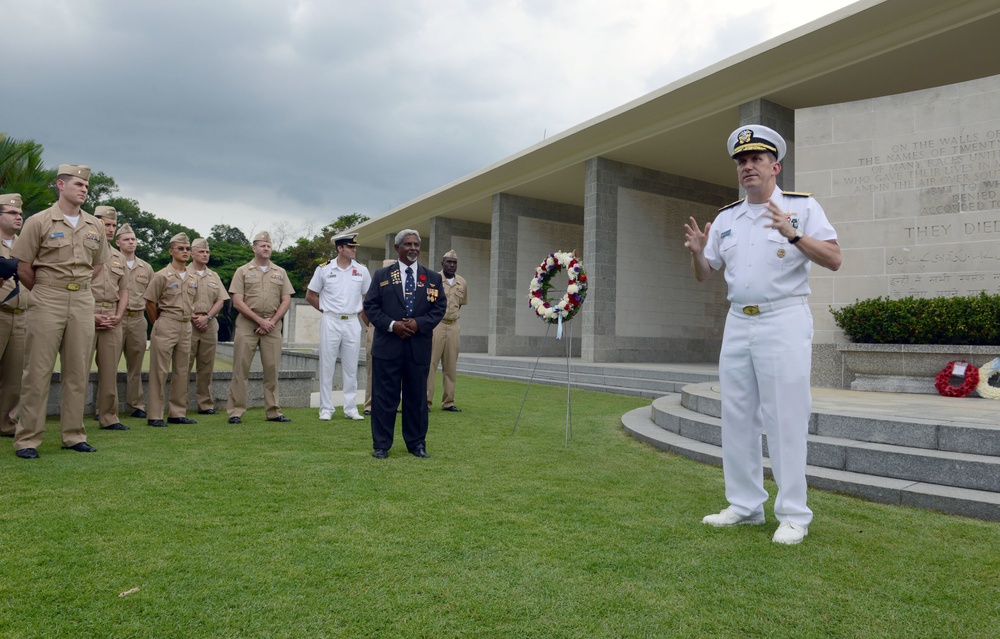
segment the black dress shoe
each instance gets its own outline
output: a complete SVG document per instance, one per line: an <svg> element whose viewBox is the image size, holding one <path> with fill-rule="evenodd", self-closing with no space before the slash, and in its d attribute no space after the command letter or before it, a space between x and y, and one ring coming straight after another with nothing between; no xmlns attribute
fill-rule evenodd
<svg viewBox="0 0 1000 639"><path fill-rule="evenodd" d="M388 456L388 451L385 449L374 449L372 456L378 459L386 459ZM28 450L33 450L32 448Z"/></svg>
<svg viewBox="0 0 1000 639"><path fill-rule="evenodd" d="M207 409L205 410L199 410L197 414L214 415L219 413L216 410L212 409Z"/></svg>
<svg viewBox="0 0 1000 639"><path fill-rule="evenodd" d="M363 412L364 415L371 415L371 410L369 409L365 409ZM10 435L11 437L14 435Z"/></svg>
<svg viewBox="0 0 1000 639"><path fill-rule="evenodd" d="M423 444L419 445L408 451L413 455L419 458L429 458L429 454L427 453Z"/></svg>
<svg viewBox="0 0 1000 639"><path fill-rule="evenodd" d="M86 442L80 442L72 446L63 446L62 448L65 450L72 450L76 452L86 453L95 452L98 450L91 446Z"/></svg>
<svg viewBox="0 0 1000 639"><path fill-rule="evenodd" d="M15 435L15 433L0 433L0 437L4 437L13 438Z"/></svg>
<svg viewBox="0 0 1000 639"><path fill-rule="evenodd" d="M167 423L161 419L156 420L152 419L147 420L147 425L153 427L167 427Z"/></svg>
<svg viewBox="0 0 1000 639"><path fill-rule="evenodd" d="M35 459L39 458L39 454L35 448L23 448L15 451L15 455L20 458L25 459Z"/></svg>
<svg viewBox="0 0 1000 639"><path fill-rule="evenodd" d="M116 423L106 426L102 426L99 428L103 430L126 431L130 430L128 427L121 423Z"/></svg>
<svg viewBox="0 0 1000 639"><path fill-rule="evenodd" d="M456 406L453 405L453 406L442 408L442 411L451 412L462 412L461 409Z"/></svg>
<svg viewBox="0 0 1000 639"><path fill-rule="evenodd" d="M143 418L147 418L147 414L144 410L140 409L135 409L130 416L136 418L142 419Z"/></svg>
<svg viewBox="0 0 1000 639"><path fill-rule="evenodd" d="M241 417L237 416L233 416L228 419L228 423L231 424L241 424L242 422Z"/></svg>
<svg viewBox="0 0 1000 639"><path fill-rule="evenodd" d="M197 424L197 421L184 417L171 417L166 420L170 424Z"/></svg>
<svg viewBox="0 0 1000 639"><path fill-rule="evenodd" d="M272 418L267 418L266 421L273 422L287 423L292 421L291 419L283 415L279 415Z"/></svg>

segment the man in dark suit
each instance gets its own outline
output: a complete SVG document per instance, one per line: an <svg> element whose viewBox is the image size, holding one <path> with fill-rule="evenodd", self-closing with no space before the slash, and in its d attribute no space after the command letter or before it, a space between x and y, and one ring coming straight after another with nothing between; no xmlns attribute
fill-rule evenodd
<svg viewBox="0 0 1000 639"><path fill-rule="evenodd" d="M371 421L374 457L385 459L393 441L396 407L402 394L402 433L409 452L418 457L427 458L425 439L428 426L428 412L426 402L426 384L430 363L434 328L443 318L447 306L441 275L418 264L421 240L418 231L406 228L395 236L395 247L399 260L375 272L364 302L364 312L375 328L373 348L373 399Z"/></svg>

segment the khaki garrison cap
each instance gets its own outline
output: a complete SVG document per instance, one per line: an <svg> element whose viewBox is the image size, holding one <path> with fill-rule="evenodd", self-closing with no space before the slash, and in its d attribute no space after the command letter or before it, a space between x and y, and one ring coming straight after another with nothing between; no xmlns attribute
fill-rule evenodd
<svg viewBox="0 0 1000 639"><path fill-rule="evenodd" d="M202 248L209 248L208 241L204 238L199 237L191 242L191 249Z"/></svg>
<svg viewBox="0 0 1000 639"><path fill-rule="evenodd" d="M268 231L261 231L255 235L253 239L253 243L260 242L265 242L271 244L271 239Z"/></svg>
<svg viewBox="0 0 1000 639"><path fill-rule="evenodd" d="M456 252L454 250L450 250L444 254L442 259L449 258L458 259Z"/></svg>
<svg viewBox="0 0 1000 639"><path fill-rule="evenodd" d="M23 203L22 196L17 193L6 194L0 195L0 205L13 207L21 210Z"/></svg>
<svg viewBox="0 0 1000 639"><path fill-rule="evenodd" d="M391 259L384 259L383 262L382 266L385 267L390 266L398 261L399 260Z"/></svg>
<svg viewBox="0 0 1000 639"><path fill-rule="evenodd" d="M117 212L115 208L110 206L97 206L95 209L94 216L98 218L105 219L110 219L116 222L117 220Z"/></svg>
<svg viewBox="0 0 1000 639"><path fill-rule="evenodd" d="M740 153L765 151L774 154L779 162L784 158L786 151L786 143L782 136L772 129L761 125L748 125L737 129L729 136L727 146L730 156L735 159Z"/></svg>
<svg viewBox="0 0 1000 639"><path fill-rule="evenodd" d="M185 233L181 232L171 237L169 243L172 245L176 243L184 244L186 245L190 244L188 237Z"/></svg>
<svg viewBox="0 0 1000 639"><path fill-rule="evenodd" d="M68 175L89 181L91 171L90 167L85 165L61 164L57 170L57 176L62 175Z"/></svg>
<svg viewBox="0 0 1000 639"><path fill-rule="evenodd" d="M115 237L119 237L122 235L127 234L131 234L135 235L134 231L128 223L124 223L118 230Z"/></svg>

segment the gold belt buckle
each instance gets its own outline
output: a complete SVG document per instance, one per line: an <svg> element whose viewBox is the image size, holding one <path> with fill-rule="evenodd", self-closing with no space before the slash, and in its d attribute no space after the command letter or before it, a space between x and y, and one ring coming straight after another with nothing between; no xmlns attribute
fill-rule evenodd
<svg viewBox="0 0 1000 639"><path fill-rule="evenodd" d="M338 319L345 320L349 319L350 316L348 315L340 315Z"/></svg>
<svg viewBox="0 0 1000 639"><path fill-rule="evenodd" d="M66 289L70 291L79 291L81 288L80 284L75 282L71 282L66 284Z"/></svg>
<svg viewBox="0 0 1000 639"><path fill-rule="evenodd" d="M759 314L760 310L758 305L752 305L750 306L744 306L742 310L744 314L752 316Z"/></svg>
<svg viewBox="0 0 1000 639"><path fill-rule="evenodd" d="M191 318L186 316L184 316L180 318L180 321L185 322L190 322L191 320Z"/></svg>

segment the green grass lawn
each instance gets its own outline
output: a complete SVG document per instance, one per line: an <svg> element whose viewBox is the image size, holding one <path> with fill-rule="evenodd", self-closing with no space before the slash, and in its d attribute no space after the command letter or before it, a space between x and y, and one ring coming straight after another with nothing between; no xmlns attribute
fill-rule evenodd
<svg viewBox="0 0 1000 639"><path fill-rule="evenodd" d="M568 638L597 637L997 637L1000 626L1000 525L878 504L811 490L815 520L803 545L790 547L772 544L773 518L764 526L717 530L699 524L702 516L725 506L721 469L658 451L625 435L619 416L649 401L628 397L573 391L573 440L564 447L566 388L534 385L516 434L510 433L525 389L523 384L461 376L457 390L462 413L432 411L426 461L408 455L399 434L387 461L372 459L369 422L317 421L315 409L286 410L290 425L267 424L260 409L250 411L241 426L228 425L224 416L195 416L200 424L156 429L130 419L131 432L89 431L96 455L59 450L58 425L52 420L38 461L19 460L9 449L0 458L0 637L287 637Z"/></svg>

